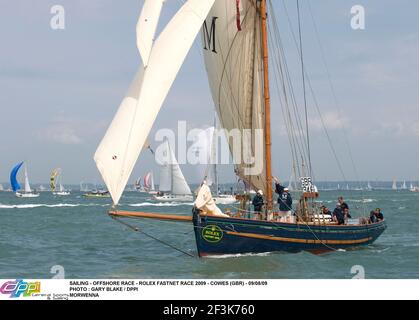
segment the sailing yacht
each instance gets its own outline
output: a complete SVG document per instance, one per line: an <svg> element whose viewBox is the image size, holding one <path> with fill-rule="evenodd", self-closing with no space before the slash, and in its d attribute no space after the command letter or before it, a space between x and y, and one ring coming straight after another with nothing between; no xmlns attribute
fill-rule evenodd
<svg viewBox="0 0 419 320"><path fill-rule="evenodd" d="M404 181L401 187L401 190L408 190L407 186L406 181Z"/></svg>
<svg viewBox="0 0 419 320"><path fill-rule="evenodd" d="M108 213L114 219L126 225L121 219L137 218L183 222L193 224L197 251L200 257L215 255L276 252L280 251L293 253L303 251L321 253L371 244L386 230L386 220L370 223L364 218L342 225L319 218L318 193L314 190L311 177L302 175L311 173L311 164L307 166L305 172L299 173L303 191L293 216L285 221L276 217L277 211L274 206L271 156L270 89L269 83L268 18L266 0L231 1L221 0L187 0L157 38L153 40L164 0L146 0L137 27L138 48L143 63L128 93L99 146L94 157L97 167L109 189L113 202L113 207ZM118 208L119 200L158 113L187 54L201 29L203 53L213 99L221 126L227 130L250 130L252 136L263 131L262 151L258 154L263 156L263 168L254 173L249 170L249 163L238 161L235 169L239 178L256 190L262 190L265 197L264 220L253 220L249 211L223 212L217 207L207 183L202 183L193 207L193 215L186 211L184 215L141 212L127 212ZM256 144L247 142L241 149L256 155ZM166 176L181 176L173 174L173 165L168 165ZM230 151L234 151L234 141L229 141ZM292 158L299 164L301 153ZM297 131L293 136L303 138ZM274 16L273 10L269 16Z"/></svg>
<svg viewBox="0 0 419 320"><path fill-rule="evenodd" d="M155 191L154 177L153 172L148 172L144 178L144 185L146 192L147 192L151 195L156 195L157 193L156 189Z"/></svg>
<svg viewBox="0 0 419 320"><path fill-rule="evenodd" d="M0 184L0 192L4 191L4 188L2 184Z"/></svg>
<svg viewBox="0 0 419 320"><path fill-rule="evenodd" d="M138 178L135 183L135 185L134 183L135 189L136 191L141 193L145 193L147 192L145 188L142 184L141 181L143 179L139 178Z"/></svg>
<svg viewBox="0 0 419 320"><path fill-rule="evenodd" d="M394 178L392 186L392 190L397 191L398 190L397 183L397 182Z"/></svg>
<svg viewBox="0 0 419 320"><path fill-rule="evenodd" d="M168 202L177 201L181 202L186 201L192 201L193 199L192 193L190 188L187 183L168 141L166 139L163 143L163 155L165 158L162 162L160 170L160 177L159 192L153 196L156 200L163 202Z"/></svg>
<svg viewBox="0 0 419 320"><path fill-rule="evenodd" d="M26 162L22 162L18 164L12 169L10 176L10 183L12 187L12 189L16 196L20 198L35 198L40 196L40 193L37 192L31 189L28 176ZM17 175L22 166L24 166L24 176L25 174L24 190L20 192L21 186L17 180Z"/></svg>
<svg viewBox="0 0 419 320"><path fill-rule="evenodd" d="M71 193L70 191L65 189L62 183L62 171L60 168L56 168L51 172L50 179L50 187L53 195L63 196L67 196ZM58 184L58 188L57 190L57 186Z"/></svg>
<svg viewBox="0 0 419 320"><path fill-rule="evenodd" d="M410 186L410 191L413 192L419 192L419 187L413 185L413 183L411 183Z"/></svg>

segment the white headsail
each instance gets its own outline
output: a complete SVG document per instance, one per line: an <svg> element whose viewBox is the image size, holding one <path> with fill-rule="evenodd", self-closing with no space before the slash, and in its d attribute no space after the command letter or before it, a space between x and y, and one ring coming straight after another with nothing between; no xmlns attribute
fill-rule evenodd
<svg viewBox="0 0 419 320"><path fill-rule="evenodd" d="M170 146L169 142L166 140L163 145L164 159L161 160L162 164L160 172L160 183L159 190L163 192L168 192L174 195L188 195L192 194L192 193L181 170L174 153Z"/></svg>
<svg viewBox="0 0 419 320"><path fill-rule="evenodd" d="M235 142L230 138L229 145L236 164L236 172L238 176L254 189L266 191L266 172L263 163L258 163L260 169L250 175L248 169L253 166L251 158L264 153L264 124L263 117L264 111L263 92L263 71L261 41L261 20L258 10L258 1L216 1L204 24L202 35L204 57L211 90L221 127L229 131L239 129L244 136L250 140L242 142L242 155L233 153ZM256 132L263 140L255 143Z"/></svg>
<svg viewBox="0 0 419 320"><path fill-rule="evenodd" d="M31 193L32 191L29 183L29 179L28 176L26 162L25 164L24 172L25 176L25 185L24 189L25 193Z"/></svg>
<svg viewBox="0 0 419 320"><path fill-rule="evenodd" d="M164 2L166 0L146 0L139 18L137 25L137 46L141 56L144 66L147 66L151 51L155 34Z"/></svg>
<svg viewBox="0 0 419 320"><path fill-rule="evenodd" d="M121 105L105 136L97 149L94 159L112 197L114 204L118 203L140 153L160 109L203 23L215 0L188 0L171 20L152 46L148 60L147 68L140 68L127 95ZM146 24L145 27L153 28L154 24ZM147 51L142 51L144 55Z"/></svg>

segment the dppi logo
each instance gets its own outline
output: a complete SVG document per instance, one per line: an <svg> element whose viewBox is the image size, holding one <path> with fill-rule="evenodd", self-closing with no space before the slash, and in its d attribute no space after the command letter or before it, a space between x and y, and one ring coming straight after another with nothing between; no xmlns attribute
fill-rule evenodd
<svg viewBox="0 0 419 320"><path fill-rule="evenodd" d="M22 280L18 280L14 281L9 281L4 283L0 288L0 293L5 294L10 294L10 298L17 298L21 296L25 297L29 297L31 296L35 293L40 293L40 289L41 283L39 282L26 282Z"/></svg>

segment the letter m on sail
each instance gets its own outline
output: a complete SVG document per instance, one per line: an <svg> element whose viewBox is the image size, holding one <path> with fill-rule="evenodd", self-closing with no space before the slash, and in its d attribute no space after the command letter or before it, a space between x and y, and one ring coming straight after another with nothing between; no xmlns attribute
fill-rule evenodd
<svg viewBox="0 0 419 320"><path fill-rule="evenodd" d="M216 43L216 21L219 17L214 17L212 18L211 27L209 31L207 21L204 21L203 30L203 35L204 49L206 50L210 50L215 53L217 53L215 45Z"/></svg>

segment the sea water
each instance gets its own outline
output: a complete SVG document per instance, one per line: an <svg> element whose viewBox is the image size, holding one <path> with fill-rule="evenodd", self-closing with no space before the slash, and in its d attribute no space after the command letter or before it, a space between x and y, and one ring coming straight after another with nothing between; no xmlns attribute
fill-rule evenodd
<svg viewBox="0 0 419 320"><path fill-rule="evenodd" d="M111 202L110 198L98 199L83 198L81 193L73 192L71 196L61 197L43 191L38 199L20 199L8 192L0 192L0 278L51 278L61 269L67 278L241 278L278 279L282 278L327 279L347 279L364 274L366 278L419 278L419 194L406 191L324 191L321 199L333 210L338 197L342 195L351 208L352 215L367 215L370 210L380 206L387 220L388 229L373 245L349 251L342 250L318 256L307 253L292 254L282 253L254 254L198 259L166 246L111 219L107 214ZM147 233L172 245L192 255L196 255L193 227L190 223L165 222L146 220L134 220L129 222ZM121 201L123 209L172 214L191 214L191 203L157 203L150 195L126 191Z"/></svg>

